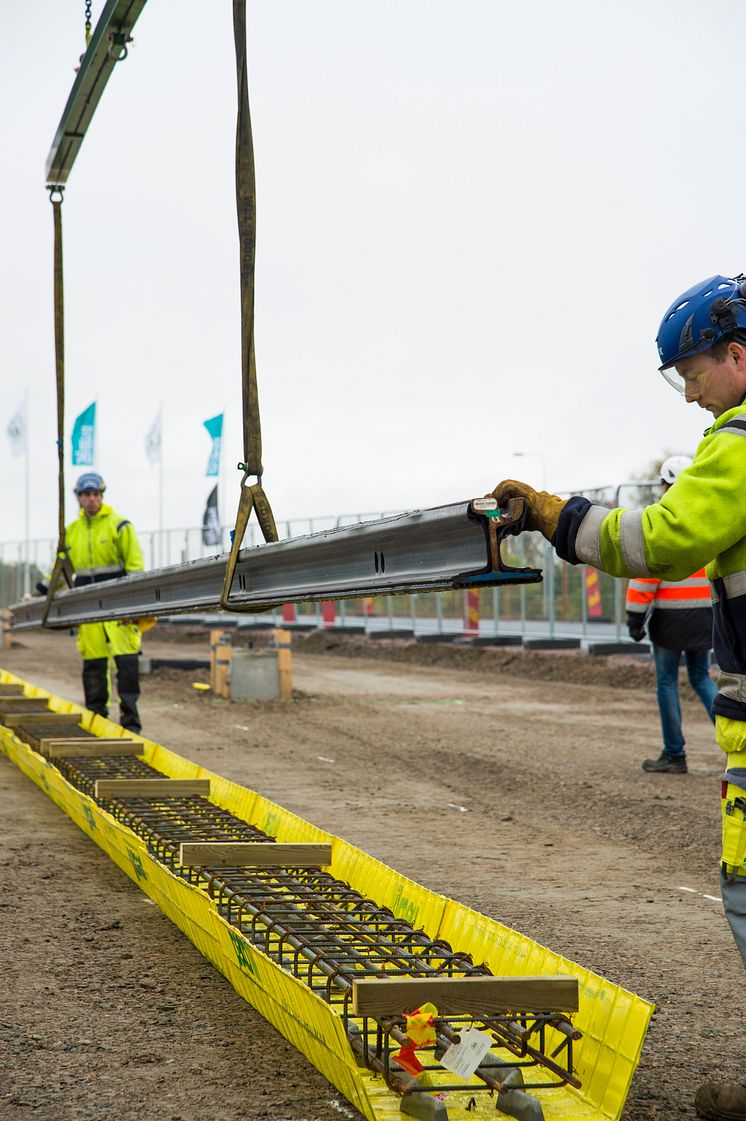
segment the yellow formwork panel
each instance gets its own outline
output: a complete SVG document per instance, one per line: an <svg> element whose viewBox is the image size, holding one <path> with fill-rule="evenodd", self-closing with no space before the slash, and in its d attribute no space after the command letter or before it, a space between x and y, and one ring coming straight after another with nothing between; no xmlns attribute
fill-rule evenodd
<svg viewBox="0 0 746 1121"><path fill-rule="evenodd" d="M458 903L434 893L350 845L307 822L251 790L217 776L167 748L126 732L119 726L0 670L0 682L22 684L27 695L45 698L54 712L80 712L82 726L97 735L140 739L144 761L173 778L209 777L213 802L280 841L332 842L332 874L433 938L444 938L456 949L469 952L476 963L486 963L494 973L508 975L566 973L579 978L580 1009L573 1020L584 1034L574 1051L575 1069L584 1086L579 1092L569 1088L532 1091L540 1099L548 1121L617 1121L621 1113L653 1010L651 1003L562 957L521 934ZM12 729L0 727L0 749L139 885L247 1001L255 1007L370 1121L395 1121L400 1118L399 1099L378 1076L357 1066L339 1014L303 983L279 967L222 918L204 889L187 883L150 856L142 840L67 781L55 766L13 735ZM477 1095L478 1110L467 1111L469 1093L449 1095L448 1109L450 1121L467 1121L495 1115L493 1098ZM531 1081L551 1080L549 1073L531 1071Z"/></svg>

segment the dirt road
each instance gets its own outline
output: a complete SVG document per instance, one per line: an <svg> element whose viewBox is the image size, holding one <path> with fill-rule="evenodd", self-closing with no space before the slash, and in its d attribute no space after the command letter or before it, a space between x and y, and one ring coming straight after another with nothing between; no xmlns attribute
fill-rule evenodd
<svg viewBox="0 0 746 1121"><path fill-rule="evenodd" d="M659 752L659 728L651 674L615 662L548 655L540 665L485 660L454 667L441 649L430 666L394 661L380 648L374 661L336 651L295 654L295 702L235 705L191 689L204 674L165 670L143 679L142 710L146 734L352 842L435 890L453 896L654 1001L658 1006L624 1116L629 1121L693 1118L692 1094L702 1078L738 1076L746 1034L735 994L743 968L718 903L718 794L722 760L704 712L692 698L684 701L690 774L647 776L639 760ZM6 1054L1 1073L0 1118L11 1121L115 1118L119 1121L305 1121L357 1116L322 1078L242 1001L145 897L31 784L0 756L1 860L0 902L5 986L0 987L0 1034ZM81 699L78 658L67 635L30 635L0 658L1 666L73 700ZM172 647L154 633L147 641L150 654L207 656L207 644Z"/></svg>

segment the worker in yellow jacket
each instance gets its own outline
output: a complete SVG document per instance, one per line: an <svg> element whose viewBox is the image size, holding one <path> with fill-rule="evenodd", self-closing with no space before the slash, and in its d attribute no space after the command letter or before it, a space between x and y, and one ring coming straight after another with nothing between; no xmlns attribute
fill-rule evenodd
<svg viewBox="0 0 746 1121"><path fill-rule="evenodd" d="M66 528L66 543L74 573L74 586L79 587L143 570L143 556L134 528L128 520L121 517L102 499L106 488L103 478L95 472L86 472L76 481L75 492L80 508L79 517ZM78 627L77 644L83 659L83 683L86 707L103 716L108 716L110 685L109 665L112 657L116 666L121 726L138 734L141 729L137 703L140 694L138 657L141 644L141 627L128 622L83 623Z"/></svg>
<svg viewBox="0 0 746 1121"><path fill-rule="evenodd" d="M663 750L658 758L643 760L642 767L646 772L684 774L688 771L682 723L679 683L679 666L683 655L690 684L702 702L710 719L716 721L711 709L718 690L709 673L713 628L713 616L709 584L703 567L683 581L669 581L654 577L635 577L629 581L626 596L627 627L632 640L641 641L647 631L651 642L656 674L656 692L662 728ZM691 466L691 457L674 454L666 458L660 467L661 485L664 494L670 489L681 471Z"/></svg>
<svg viewBox="0 0 746 1121"><path fill-rule="evenodd" d="M554 545L559 556L571 563L589 564L620 578L653 577L669 581L683 580L705 565L713 603L715 661L721 669L714 706L717 742L727 757L722 784L722 843L721 890L725 913L746 966L746 275L734 277L713 276L684 292L665 313L657 337L661 373L687 400L712 413L715 422L706 430L690 467L679 474L675 485L657 502L641 510L609 509L576 495L568 501L513 480L502 481L493 492L500 506L513 497L523 497L527 506L524 528L539 531ZM746 1121L746 1079L733 1083L707 1083L698 1090L694 1104L699 1115L711 1121Z"/></svg>

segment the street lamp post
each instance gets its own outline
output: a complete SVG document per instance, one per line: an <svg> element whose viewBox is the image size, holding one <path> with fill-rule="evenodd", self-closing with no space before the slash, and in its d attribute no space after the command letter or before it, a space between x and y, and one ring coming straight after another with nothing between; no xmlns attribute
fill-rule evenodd
<svg viewBox="0 0 746 1121"><path fill-rule="evenodd" d="M532 458L532 460L538 460L542 466L542 490L546 490L546 462L544 456L537 452L513 452L512 454L517 458Z"/></svg>

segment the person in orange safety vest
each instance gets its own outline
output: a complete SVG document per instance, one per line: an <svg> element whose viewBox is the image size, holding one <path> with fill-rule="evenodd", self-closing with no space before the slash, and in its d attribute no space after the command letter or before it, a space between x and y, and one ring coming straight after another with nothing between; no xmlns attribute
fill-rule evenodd
<svg viewBox="0 0 746 1121"><path fill-rule="evenodd" d="M709 674L713 622L709 582L704 567L685 580L673 581L644 577L630 578L626 597L627 625L631 637L638 642L644 637L646 624L653 651L656 673L656 691L662 728L663 750L658 758L645 760L641 767L648 772L687 773L679 689L679 666L683 653L690 682L714 724L712 705L718 689ZM673 484L679 472L691 464L689 456L669 456L661 466L661 483L665 493Z"/></svg>

